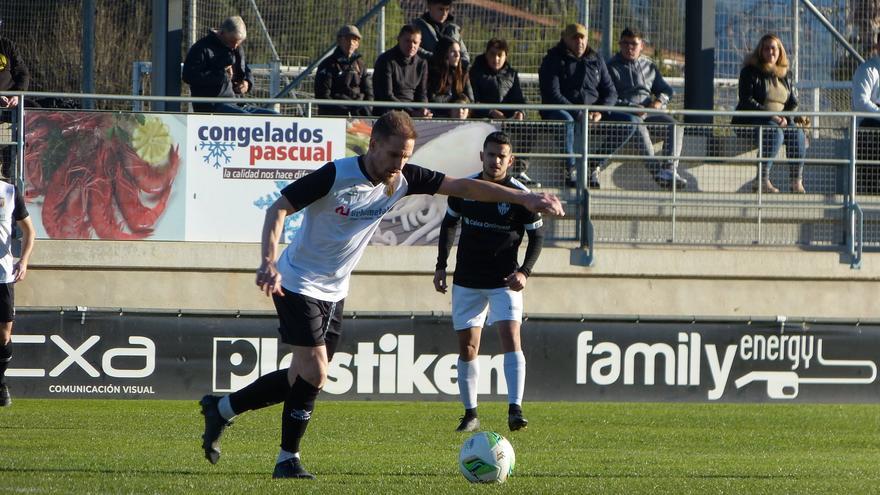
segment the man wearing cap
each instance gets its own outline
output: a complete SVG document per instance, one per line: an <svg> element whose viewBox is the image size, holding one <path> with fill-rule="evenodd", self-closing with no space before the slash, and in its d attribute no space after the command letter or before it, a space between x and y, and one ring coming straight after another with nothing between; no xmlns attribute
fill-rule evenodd
<svg viewBox="0 0 880 495"><path fill-rule="evenodd" d="M341 27L337 33L337 47L331 55L322 61L317 70L315 81L315 98L320 99L363 101L371 101L373 97L371 80L367 75L365 64L358 50L362 37L358 28L353 25L346 25ZM371 107L365 106L319 105L318 110L321 115L364 116L371 116Z"/></svg>
<svg viewBox="0 0 880 495"><path fill-rule="evenodd" d="M548 51L541 64L539 71L539 85L543 104L568 105L591 105L614 106L617 100L617 94L605 63L597 52L588 46L586 26L579 24L570 24L563 30L560 42ZM591 149L592 154L611 154L631 137L635 129L631 126L608 126L590 132L591 142L595 139L599 144ZM578 135L584 131L577 125L583 121L583 111L559 110L541 110L541 117L546 120L561 120L566 122L566 153L575 154L575 125L579 128ZM589 122L595 123L602 121L635 122L635 117L624 113L591 111L588 115ZM590 160L589 188L598 188L600 161ZM567 161L567 185L576 186L575 175L576 158L570 157ZM583 140L579 138L578 143L580 148Z"/></svg>
<svg viewBox="0 0 880 495"><path fill-rule="evenodd" d="M224 20L219 29L210 29L208 34L193 45L187 54L184 64L182 78L190 87L191 95L195 97L219 97L228 98L243 97L254 88L250 68L246 62L242 44L247 36L246 27L241 17L233 16ZM193 102L193 111L211 113L236 113L277 114L274 111L256 107L225 103L197 103Z"/></svg>

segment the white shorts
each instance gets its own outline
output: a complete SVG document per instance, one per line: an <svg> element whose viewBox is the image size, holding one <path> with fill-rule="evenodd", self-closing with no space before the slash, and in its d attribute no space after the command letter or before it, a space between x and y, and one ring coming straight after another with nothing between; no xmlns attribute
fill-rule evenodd
<svg viewBox="0 0 880 495"><path fill-rule="evenodd" d="M453 325L456 331L464 330L474 327L483 327L488 313L488 326L500 321L522 321L523 307L522 291L514 291L506 287L490 289L477 289L463 287L453 284L452 291Z"/></svg>

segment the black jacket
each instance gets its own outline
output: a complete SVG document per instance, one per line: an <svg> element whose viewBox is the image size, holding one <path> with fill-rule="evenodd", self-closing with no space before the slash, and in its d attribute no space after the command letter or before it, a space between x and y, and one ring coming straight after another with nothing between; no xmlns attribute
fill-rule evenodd
<svg viewBox="0 0 880 495"><path fill-rule="evenodd" d="M476 57L470 70L470 80L476 103L526 104L526 100L523 95L518 74L507 62L499 71L492 70L486 62L485 55L482 54ZM489 110L473 110L473 116L480 118L488 117ZM512 117L516 110L504 110L504 115L508 118Z"/></svg>
<svg viewBox="0 0 880 495"><path fill-rule="evenodd" d="M405 58L399 47L396 45L378 57L374 66L373 81L374 96L376 101L419 102L428 102L427 89L428 66L427 61L417 55L410 58ZM382 108L383 113L389 109Z"/></svg>
<svg viewBox="0 0 880 495"><path fill-rule="evenodd" d="M234 50L227 47L219 38L216 31L210 30L206 36L196 42L188 52L184 63L182 78L189 85L192 96L205 97L233 97L237 96L233 89L233 79L239 81L244 80L248 81L251 89L253 88L253 81L251 77L251 71L245 60L244 52L241 46ZM229 78L225 71L225 66L233 66L233 78Z"/></svg>
<svg viewBox="0 0 880 495"><path fill-rule="evenodd" d="M554 47L550 49L542 61L539 71L539 85L543 104L590 104L611 106L616 104L617 93L604 61L592 48L588 48L585 54L579 58L574 57L567 49L564 43L560 42Z"/></svg>
<svg viewBox="0 0 880 495"><path fill-rule="evenodd" d="M22 59L14 43L9 39L4 37L0 37L0 91L26 91L29 85L30 77L28 69Z"/></svg>
<svg viewBox="0 0 880 495"><path fill-rule="evenodd" d="M436 23L426 11L422 16L413 20L411 24L419 28L422 34L421 42L419 50L419 55L426 59L431 57L438 42L441 37L448 37L459 43L461 52L461 61L466 69L470 63L470 57L461 35L461 29L459 25L455 24L453 15L448 15L446 20L442 25Z"/></svg>
<svg viewBox="0 0 880 495"><path fill-rule="evenodd" d="M344 54L338 46L331 56L322 61L317 70L315 78L315 98L322 99L369 101L373 100L373 91L370 77L368 77L365 64L360 53L356 52L350 57ZM323 115L370 115L371 111L368 107L324 105L319 105L319 113Z"/></svg>
<svg viewBox="0 0 880 495"><path fill-rule="evenodd" d="M752 111L760 111L767 110L764 106L767 95L767 86L772 79L779 79L789 91L789 96L784 105L783 111L793 111L797 109L798 105L796 90L793 86L790 77L790 72L780 79L773 73L765 72L753 65L747 65L740 71L738 94L740 99L735 110ZM757 124L766 123L769 117L752 117L739 115L732 118L732 124Z"/></svg>

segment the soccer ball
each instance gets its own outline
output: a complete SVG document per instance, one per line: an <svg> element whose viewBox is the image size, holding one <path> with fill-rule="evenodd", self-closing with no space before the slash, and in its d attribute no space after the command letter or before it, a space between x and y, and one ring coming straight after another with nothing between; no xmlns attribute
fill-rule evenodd
<svg viewBox="0 0 880 495"><path fill-rule="evenodd" d="M496 432L479 432L467 439L461 447L459 458L459 467L462 473L468 481L473 482L492 483L503 483L514 470L515 462L515 454L512 446L508 440Z"/></svg>

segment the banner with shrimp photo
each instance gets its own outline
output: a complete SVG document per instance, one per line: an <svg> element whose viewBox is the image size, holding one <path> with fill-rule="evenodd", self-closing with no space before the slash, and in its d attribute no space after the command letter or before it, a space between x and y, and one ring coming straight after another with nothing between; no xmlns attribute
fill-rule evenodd
<svg viewBox="0 0 880 495"><path fill-rule="evenodd" d="M180 115L97 112L69 112L30 110L25 117L24 194L38 237L58 239L159 240L183 240L185 235L184 210L185 174L181 174L180 148L186 144L185 117Z"/></svg>
<svg viewBox="0 0 880 495"><path fill-rule="evenodd" d="M345 156L346 121L342 119L244 115L192 115L187 117L187 146L185 155L187 164L186 239L194 241L259 242L266 210L280 195L280 191L289 183L319 168L328 162ZM290 242L301 219L298 214L288 218L282 242Z"/></svg>
<svg viewBox="0 0 880 495"><path fill-rule="evenodd" d="M494 125L484 122L417 120L415 124L418 135L410 163L440 171L453 177L466 177L481 171L480 151L487 135L498 130ZM378 229L371 240L373 245L436 245L441 223L447 209L447 196L412 195L406 197L398 203L384 216ZM373 120L352 120L347 127L347 152L348 156L366 153Z"/></svg>

